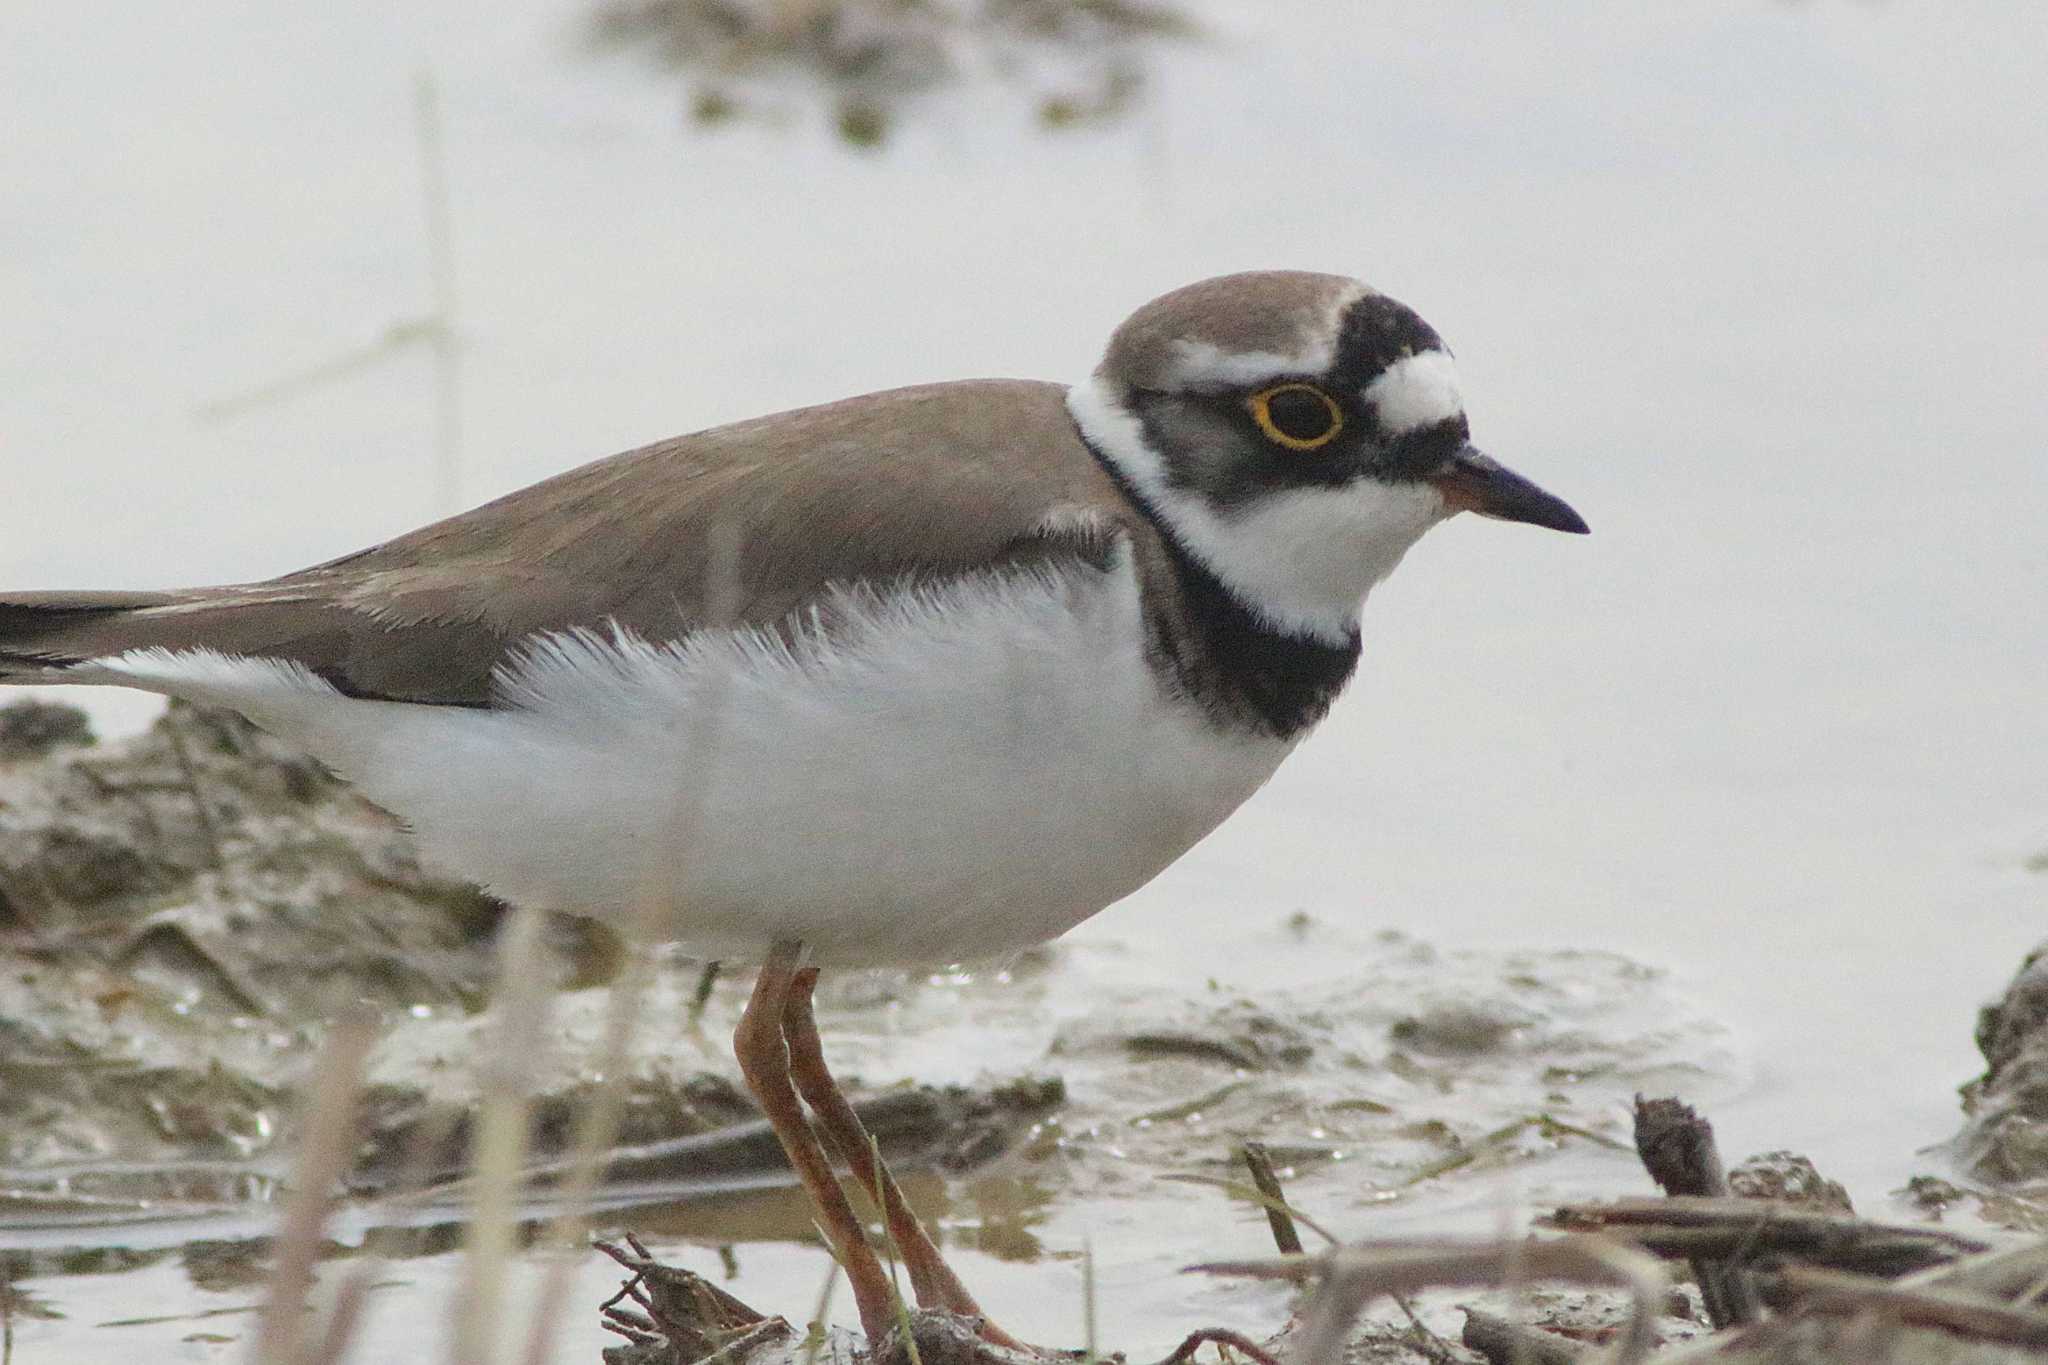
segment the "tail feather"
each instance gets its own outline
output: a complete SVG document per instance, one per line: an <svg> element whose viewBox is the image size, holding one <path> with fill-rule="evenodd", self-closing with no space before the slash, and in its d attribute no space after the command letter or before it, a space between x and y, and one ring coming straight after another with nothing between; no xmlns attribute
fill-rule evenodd
<svg viewBox="0 0 2048 1365"><path fill-rule="evenodd" d="M0 594L0 684L105 683L123 680L93 662L146 650L195 651L288 664L321 678L350 696L468 706L487 704L493 670L507 646L501 632L477 620L417 621L404 628L382 616L338 602L333 583L296 578L164 592L48 592Z"/></svg>
<svg viewBox="0 0 2048 1365"><path fill-rule="evenodd" d="M122 622L134 612L177 602L175 593L87 591L21 593L0 597L0 681L49 681L49 673L87 659L132 648Z"/></svg>

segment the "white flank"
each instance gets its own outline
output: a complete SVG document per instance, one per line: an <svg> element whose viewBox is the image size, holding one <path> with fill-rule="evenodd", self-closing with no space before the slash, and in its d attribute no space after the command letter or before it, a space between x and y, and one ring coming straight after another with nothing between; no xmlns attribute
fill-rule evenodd
<svg viewBox="0 0 2048 1365"><path fill-rule="evenodd" d="M1464 408L1454 361L1447 352L1432 350L1404 357L1383 370L1364 390L1363 397L1374 408L1383 430L1391 436L1429 427L1462 414Z"/></svg>
<svg viewBox="0 0 2048 1365"><path fill-rule="evenodd" d="M251 697L297 698L315 696L346 700L335 688L302 666L286 660L226 655L212 650L173 650L161 647L135 650L119 655L86 660L61 670L64 682L115 685L155 691L205 705L215 705L246 711Z"/></svg>
<svg viewBox="0 0 2048 1365"><path fill-rule="evenodd" d="M1364 477L1342 487L1305 487L1256 498L1224 511L1201 494L1172 486L1163 460L1150 444L1140 421L1125 407L1109 384L1097 376L1069 390L1069 409L1086 437L1125 475L1193 553L1248 606L1276 629L1337 645L1355 633L1365 597L1390 572L1419 537L1449 513L1441 493L1427 482L1388 484Z"/></svg>
<svg viewBox="0 0 2048 1365"><path fill-rule="evenodd" d="M1147 881L1213 828L1264 782L1292 746L1219 728L1192 706L1165 697L1144 662L1138 586L1126 555L1110 573L993 575L922 593L847 592L834 606L834 635L806 631L792 644L753 630L703 632L675 645L655 645L625 633L547 636L504 679L511 707L485 710L349 699L296 666L202 652L141 651L86 664L72 679L117 682L231 706L322 759L413 825L428 856L519 903L624 918L650 894L673 906L672 933L708 955L744 956L774 937L803 938L823 963L936 962L1003 953L1051 938Z"/></svg>

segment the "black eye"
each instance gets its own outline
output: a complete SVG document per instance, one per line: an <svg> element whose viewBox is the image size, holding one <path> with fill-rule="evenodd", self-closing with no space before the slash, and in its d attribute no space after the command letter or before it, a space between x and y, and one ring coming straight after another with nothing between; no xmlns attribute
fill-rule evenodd
<svg viewBox="0 0 2048 1365"><path fill-rule="evenodd" d="M1310 384L1294 382L1274 386L1250 395L1246 401L1247 407L1260 429L1270 440L1289 449L1303 451L1318 449L1333 440L1342 429L1344 420L1341 406L1324 391Z"/></svg>

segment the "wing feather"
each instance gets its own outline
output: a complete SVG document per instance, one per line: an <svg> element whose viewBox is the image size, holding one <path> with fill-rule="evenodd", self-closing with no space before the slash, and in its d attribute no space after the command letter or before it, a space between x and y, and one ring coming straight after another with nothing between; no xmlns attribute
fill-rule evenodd
<svg viewBox="0 0 2048 1365"><path fill-rule="evenodd" d="M366 550L263 583L155 594L37 594L0 597L0 676L148 647L196 648L297 662L352 695L452 705L489 705L495 669L526 639L553 631L620 626L659 642L710 626L777 627L842 583L897 579L936 580L984 570L1076 556L1102 565L1126 525L1127 506L1074 431L1059 386L1018 381L970 381L889 391L681 437L597 461Z"/></svg>

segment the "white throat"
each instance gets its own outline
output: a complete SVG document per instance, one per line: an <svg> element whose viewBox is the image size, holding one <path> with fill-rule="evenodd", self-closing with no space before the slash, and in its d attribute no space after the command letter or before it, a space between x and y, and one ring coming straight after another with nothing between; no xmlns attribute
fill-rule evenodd
<svg viewBox="0 0 2048 1365"><path fill-rule="evenodd" d="M1440 492L1426 481L1395 486L1364 478L1342 487L1307 487L1262 497L1239 509L1221 510L1201 495L1171 485L1163 458L1150 444L1142 424L1099 375L1071 388L1067 405L1082 433L1149 503L1189 551L1268 624L1284 632L1339 645L1357 632L1360 611L1371 588L1388 575L1420 536L1450 513Z"/></svg>

